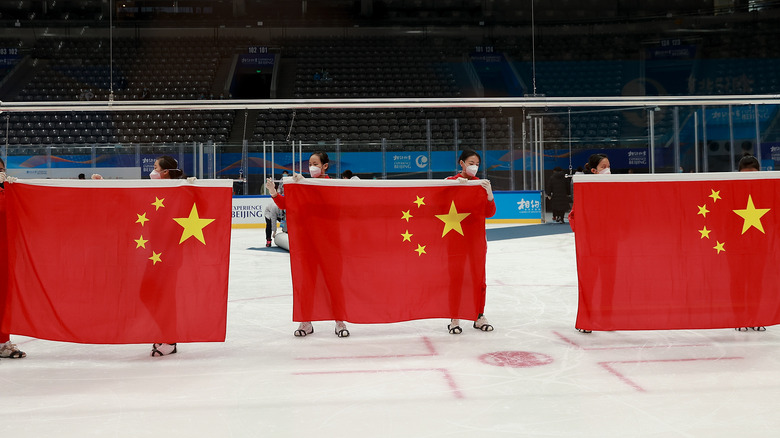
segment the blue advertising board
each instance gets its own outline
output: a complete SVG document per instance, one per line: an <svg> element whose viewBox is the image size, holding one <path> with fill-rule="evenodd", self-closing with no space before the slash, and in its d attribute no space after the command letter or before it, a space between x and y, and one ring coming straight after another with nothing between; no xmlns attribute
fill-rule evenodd
<svg viewBox="0 0 780 438"><path fill-rule="evenodd" d="M486 220L490 223L541 223L543 215L542 208L542 196L541 191L503 191L494 193L497 210L495 216Z"/></svg>

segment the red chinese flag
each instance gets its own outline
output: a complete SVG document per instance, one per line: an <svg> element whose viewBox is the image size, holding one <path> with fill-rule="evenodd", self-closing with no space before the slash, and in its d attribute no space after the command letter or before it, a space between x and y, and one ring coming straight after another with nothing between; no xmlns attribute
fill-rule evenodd
<svg viewBox="0 0 780 438"><path fill-rule="evenodd" d="M154 181L100 181L26 180L6 185L9 256L9 288L1 331L59 341L114 344L132 343L225 341L231 218L231 182L170 180Z"/></svg>
<svg viewBox="0 0 780 438"><path fill-rule="evenodd" d="M601 176L597 175L576 176L574 186L576 209L576 247L579 290L579 304L576 327L591 330L673 329L727 328L765 326L780 323L780 276L777 268L780 264L780 220L780 172L743 172L739 173Z"/></svg>
<svg viewBox="0 0 780 438"><path fill-rule="evenodd" d="M485 226L486 192L476 181L464 184L453 181L367 181L307 179L297 183L285 183L290 252L294 299L293 319L297 321L342 320L358 323L384 323L429 318L454 318L475 319L484 308L486 243Z"/></svg>

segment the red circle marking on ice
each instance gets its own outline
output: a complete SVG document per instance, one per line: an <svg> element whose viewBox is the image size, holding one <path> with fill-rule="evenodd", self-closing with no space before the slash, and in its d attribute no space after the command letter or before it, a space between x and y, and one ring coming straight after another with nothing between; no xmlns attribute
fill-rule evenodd
<svg viewBox="0 0 780 438"><path fill-rule="evenodd" d="M521 351L501 351L499 352L487 353L479 357L480 361L486 364L496 366L521 368L539 366L549 364L553 362L552 357L540 353Z"/></svg>

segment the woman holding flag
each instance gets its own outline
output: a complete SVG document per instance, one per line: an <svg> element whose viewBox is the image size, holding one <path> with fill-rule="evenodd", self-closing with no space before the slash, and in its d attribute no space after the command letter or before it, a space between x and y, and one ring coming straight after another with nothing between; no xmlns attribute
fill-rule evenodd
<svg viewBox="0 0 780 438"><path fill-rule="evenodd" d="M174 158L168 155L164 155L157 158L154 163L153 171L149 173L150 179L179 179L184 178L184 174L182 170L178 169L178 161ZM153 357L168 355L177 353L177 343L154 343L150 355ZM104 178L99 174L93 174L90 178L97 180L101 180Z"/></svg>
<svg viewBox="0 0 780 438"><path fill-rule="evenodd" d="M313 152L309 159L309 173L312 178L321 178L330 179L326 172L329 166L329 158L326 152ZM269 193L272 197L275 204L282 210L286 210L286 205L285 196L281 194L276 190L274 182L270 177L265 184ZM300 322L300 324L293 334L298 337L304 337L314 332L311 321ZM348 337L350 333L343 321L335 320L335 334L339 337ZM304 178L299 174L294 174L292 179L297 180Z"/></svg>
<svg viewBox="0 0 780 438"><path fill-rule="evenodd" d="M740 160L738 164L738 172L747 172L760 171L760 164L758 160L755 156L749 154L745 154ZM766 331L766 326L752 326L750 327L738 327L734 330L741 331L747 331L750 329L756 331Z"/></svg>
<svg viewBox="0 0 780 438"><path fill-rule="evenodd" d="M591 155L585 166L584 174L599 174L606 175L611 174L609 159L606 154L597 153ZM575 231L574 220L574 204L569 214L569 223L573 231ZM583 333L590 333L593 331L587 329L577 328L578 332Z"/></svg>
<svg viewBox="0 0 780 438"><path fill-rule="evenodd" d="M492 217L496 211L496 206L491 186L490 181L486 179L481 180L476 176L480 163L480 155L476 152L467 148L461 154L458 162L461 167L461 172L447 178L449 180L457 180L463 182L471 180L480 180L480 184L485 190L487 194L487 202L486 206L485 217ZM483 307L473 324L473 328L484 331L493 331L495 327L491 326L483 313L484 309L484 302ZM453 318L448 326L449 334L458 334L462 333L462 329L459 325L461 320Z"/></svg>
<svg viewBox="0 0 780 438"><path fill-rule="evenodd" d="M184 174L182 170L178 169L178 161L174 158L167 155L163 155L156 159L154 165L154 169L150 174L150 179L180 179L184 177ZM150 354L154 357L178 353L177 352L177 343L154 343Z"/></svg>
<svg viewBox="0 0 780 438"><path fill-rule="evenodd" d="M8 283L7 285L9 263L8 258L8 241L6 237L6 207L4 189L4 183L6 180L6 166L4 161L0 158L0 278L2 282L0 285L0 323L4 312ZM26 353L18 349L16 345L10 342L10 335L6 333L0 332L0 358L11 358L13 359L26 357Z"/></svg>

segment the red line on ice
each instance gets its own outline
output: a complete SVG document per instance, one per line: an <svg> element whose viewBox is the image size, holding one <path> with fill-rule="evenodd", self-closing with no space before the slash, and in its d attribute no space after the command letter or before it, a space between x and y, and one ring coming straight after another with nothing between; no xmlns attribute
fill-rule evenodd
<svg viewBox="0 0 780 438"><path fill-rule="evenodd" d="M438 355L433 344L429 338L423 335L422 339L425 346L428 351L426 353L406 354L376 355L350 356L334 356L312 357L298 357L297 360L330 360L339 359L343 360L358 359L392 358L424 357Z"/></svg>
<svg viewBox="0 0 780 438"><path fill-rule="evenodd" d="M670 359L646 360L605 361L597 363L607 370L611 374L618 378L622 381L640 392L647 392L645 389L611 366L615 364L646 363L659 363L674 362L678 363L682 362L705 361L730 360L739 359L745 359L742 357L712 357L710 358L692 358Z"/></svg>
<svg viewBox="0 0 780 438"><path fill-rule="evenodd" d="M317 375L340 374L371 373L409 372L422 372L437 371L442 373L455 398L461 399L465 398L448 370L443 368L411 368L407 369L383 370L355 370L331 371L295 372L294 375Z"/></svg>

